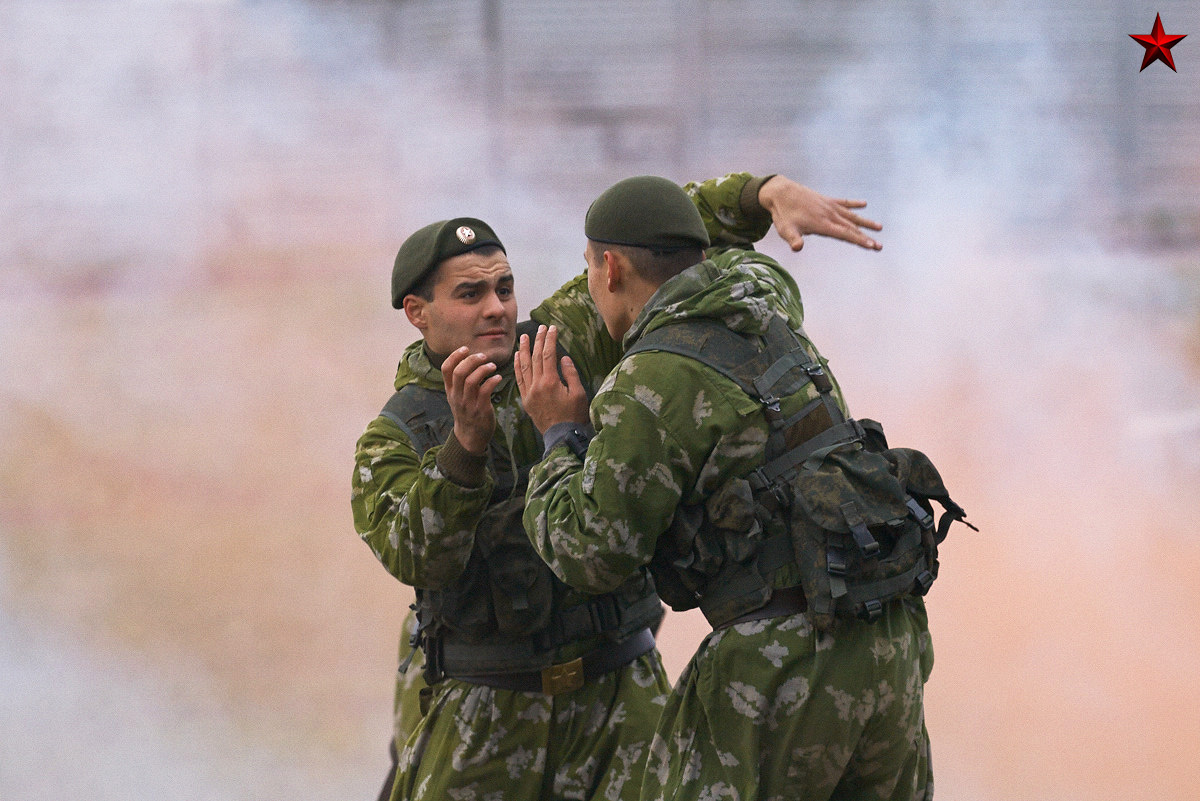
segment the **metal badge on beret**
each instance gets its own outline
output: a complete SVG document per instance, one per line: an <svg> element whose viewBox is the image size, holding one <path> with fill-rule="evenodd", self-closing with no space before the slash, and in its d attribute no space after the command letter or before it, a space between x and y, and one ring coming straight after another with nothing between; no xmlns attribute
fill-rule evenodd
<svg viewBox="0 0 1200 801"><path fill-rule="evenodd" d="M456 234L457 238L464 244L470 244L475 240L476 236L474 231L469 226L462 226L457 229Z"/></svg>

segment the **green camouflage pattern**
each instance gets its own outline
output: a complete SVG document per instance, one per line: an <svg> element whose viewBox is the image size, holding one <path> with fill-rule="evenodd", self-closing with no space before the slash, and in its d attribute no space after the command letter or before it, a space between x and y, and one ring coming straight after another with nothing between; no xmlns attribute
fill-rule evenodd
<svg viewBox="0 0 1200 801"><path fill-rule="evenodd" d="M695 360L665 352L640 352L623 361L606 379L591 406L591 420L597 432L583 464L564 444L531 470L524 522L535 548L564 582L588 592L609 592L633 572L649 564L678 507L701 505L731 479L746 475L761 464L769 431L759 403L742 392L735 383ZM661 286L624 338L628 346L644 332L682 319L718 319L739 332L763 334L772 314L782 314L798 328L804 313L794 279L769 257L752 251L730 250L686 270ZM811 384L784 401L783 414L791 415L819 394Z"/></svg>
<svg viewBox="0 0 1200 801"><path fill-rule="evenodd" d="M446 479L436 467L438 446L419 456L404 431L382 415L371 422L357 444L351 502L356 530L389 572L408 585L433 588L447 585L463 572L473 546L473 529L492 496L495 481L490 473L484 486L466 489ZM538 323L558 326L559 342L571 356L589 394L595 394L624 351L608 333L590 297L584 271L531 311L530 317ZM761 238L770 229L769 215L763 225L761 209L744 212L739 205L740 194L752 175L739 173L687 186L715 243ZM645 756L630 756L648 736L667 688L656 650L634 662L639 676L655 675L654 682L624 682L624 686L639 687L636 698L626 702L621 716L610 717L631 765L640 765ZM540 457L534 428L522 412L509 365L501 371L505 378L496 393L497 424L496 441L519 463ZM422 673L423 655L418 648L407 671L397 674L394 704L396 749L402 752L422 719L418 695L426 685ZM420 340L406 348L395 377L396 390L410 383L441 391L442 376L429 360ZM477 709L479 695L521 695L463 685L444 709ZM604 785L604 799L636 798L638 779L626 781L613 780ZM547 735L546 721L530 718L517 727L532 741ZM399 648L401 664L411 654L408 637L416 616L407 615ZM597 734L595 754L605 761L612 749ZM496 716L478 715L479 732L489 732ZM576 754L580 765L594 760L585 749ZM726 225L739 233L730 238L717 235ZM438 686L442 692L461 683L449 679ZM564 698L568 700L591 691L591 685ZM497 798L496 787L477 797ZM441 747L424 742L422 753ZM468 734L472 724L460 721L460 727ZM466 695L477 700L466 705Z"/></svg>
<svg viewBox="0 0 1200 801"><path fill-rule="evenodd" d="M357 445L351 500L355 528L385 568L400 581L415 587L437 590L448 586L463 573L474 547L474 528L491 501L495 478L489 470L482 486L465 488L443 477L435 461L441 445L429 448L422 456L401 427L382 415L370 423ZM497 423L492 446L518 465L535 458L540 450L540 436L522 410L510 362L499 369L503 378L493 397ZM421 339L406 348L394 381L397 390L411 382L438 391L445 391L441 373L431 362Z"/></svg>
<svg viewBox="0 0 1200 801"><path fill-rule="evenodd" d="M804 614L739 625L713 634L698 651L674 690L658 728L642 797L676 799L829 798L922 798L930 792L927 739L924 734L922 692L932 657L922 603L908 599L889 604L878 623L838 622L830 632L816 632ZM672 541L676 516L697 508L762 464L769 430L760 405L729 379L696 360L667 352L649 351L631 354L607 377L590 408L597 434L582 461L562 445L531 470L524 522L535 548L564 582L587 592L605 592L646 566L669 569L682 552L684 560L693 544ZM727 250L665 282L650 300L625 337L626 348L650 331L683 319L717 319L735 331L762 336L773 315L781 315L793 330L802 330L803 310L796 282L770 258L751 251ZM819 394L811 382L781 402L783 416L790 416ZM800 584L798 567L789 564L769 577L775 588ZM806 347L826 366L838 404L849 417L841 391L817 349L805 338ZM716 561L738 553L740 544L733 538L717 546ZM739 513L735 504L722 512L735 520Z"/></svg>
<svg viewBox="0 0 1200 801"><path fill-rule="evenodd" d="M733 246L745 249L765 236L772 225L771 215L759 205L749 209L742 207L742 191L754 177L749 173L741 172L699 182L686 183L684 187L698 209L711 241L710 255L723 249Z"/></svg>
<svg viewBox="0 0 1200 801"><path fill-rule="evenodd" d="M641 797L671 801L827 801L889 801L893 799L933 799L933 785L929 741L923 714L923 688L934 663L924 609L918 599L891 604L879 622L840 621L831 632L818 632L803 613L734 625L714 632L703 642L670 695L652 745Z"/></svg>
<svg viewBox="0 0 1200 801"><path fill-rule="evenodd" d="M496 479L489 470L484 486L466 489L445 478L436 467L437 445L421 456L403 430L382 415L369 424L357 447L352 500L356 528L383 565L400 580L419 587L436 588L449 585L462 575L474 544L474 529L492 500ZM572 737L579 750L558 752L541 770L612 775L602 786L626 788L613 798L634 798L654 722L668 688L656 650L636 661L647 681L600 681L553 700L554 705L586 704L590 711L602 697L619 704L622 711L607 714L612 725ZM481 713L465 721L447 713L422 729L435 745L420 747L426 761L420 765L405 748L423 721L418 694L426 684L421 672L422 654L418 651L407 672L397 674L394 708L395 743L403 758L398 775L400 785L422 774L421 767L438 775L433 798L471 797L475 774L436 769L454 751L476 742L469 722L494 735L496 725L504 724L509 736L501 746L525 753L541 742L560 742L578 727L539 717L514 718ZM541 439L521 407L510 364L501 369L504 379L494 395L497 421L493 445L515 465L531 463L541 456ZM584 380L598 382L616 362L617 345L605 335L572 339L570 352ZM597 315L578 277L539 307L547 322L595 319ZM430 360L421 341L407 348L397 371L396 389L411 383L444 392L441 373ZM608 763L618 753L640 752L641 756L629 769L638 769L628 781L616 782L622 769ZM592 638L564 645L554 661L566 661L602 643ZM460 684L460 694L475 698L465 709L476 710L481 689L448 679L437 686L440 694ZM489 699L510 699L526 694L487 689ZM407 633L400 638L401 662L409 653ZM584 598L581 593L571 592L571 600ZM571 783L564 777L558 783L565 787ZM529 765L526 780L535 773Z"/></svg>
<svg viewBox="0 0 1200 801"><path fill-rule="evenodd" d="M422 716L420 705L420 690L427 685L423 677L424 655L420 648L414 648L410 641L417 628L416 612L411 609L404 619L399 640L398 657L398 665L405 666L403 670L397 669L393 711L394 715L393 740L398 750L415 729Z"/></svg>
<svg viewBox="0 0 1200 801"><path fill-rule="evenodd" d="M670 687L656 650L651 651L623 668L607 674L570 694L552 695L501 690L448 679L435 686L430 710L400 750L399 773L392 797L395 801L536 801L633 801L638 798L654 725Z"/></svg>

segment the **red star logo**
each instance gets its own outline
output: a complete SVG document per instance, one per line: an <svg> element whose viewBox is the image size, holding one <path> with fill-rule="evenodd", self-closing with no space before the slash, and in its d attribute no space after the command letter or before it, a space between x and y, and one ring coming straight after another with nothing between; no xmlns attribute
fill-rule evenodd
<svg viewBox="0 0 1200 801"><path fill-rule="evenodd" d="M1156 14L1156 18L1150 35L1129 35L1145 48L1145 53L1140 72L1156 60L1161 60L1174 71L1177 71L1174 64L1170 49L1187 35L1166 36L1161 22L1160 15Z"/></svg>

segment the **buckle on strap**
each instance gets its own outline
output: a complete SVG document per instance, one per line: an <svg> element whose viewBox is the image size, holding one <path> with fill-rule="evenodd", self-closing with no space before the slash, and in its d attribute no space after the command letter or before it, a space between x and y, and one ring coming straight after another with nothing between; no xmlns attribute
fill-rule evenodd
<svg viewBox="0 0 1200 801"><path fill-rule="evenodd" d="M621 614L616 598L609 594L595 599L588 605L588 612L596 633L605 633L619 628L621 621Z"/></svg>
<svg viewBox="0 0 1200 801"><path fill-rule="evenodd" d="M542 693L549 695L556 695L576 691L584 685L584 678L583 659L581 657L570 661L549 666L541 671Z"/></svg>
<svg viewBox="0 0 1200 801"><path fill-rule="evenodd" d="M880 545L870 532L855 502L851 501L841 505L840 509L855 543L863 555L868 558L876 556L880 550Z"/></svg>

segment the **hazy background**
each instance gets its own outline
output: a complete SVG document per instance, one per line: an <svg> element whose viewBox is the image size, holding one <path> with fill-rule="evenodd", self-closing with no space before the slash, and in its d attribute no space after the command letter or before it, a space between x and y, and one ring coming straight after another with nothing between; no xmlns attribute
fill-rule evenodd
<svg viewBox="0 0 1200 801"><path fill-rule="evenodd" d="M941 799L1192 799L1200 795L1200 706L1195 697L1200 641L1200 16L1196 3L699 0L187 1L0 0L0 799L245 799L374 797L385 769L398 622L410 595L380 568L352 530L348 502L354 440L388 397L396 359L414 333L387 302L391 261L402 238L429 221L462 213L486 218L505 238L525 311L583 266L581 223L588 201L616 179L647 171L686 181L738 169L784 173L829 194L864 198L883 225L881 254L814 239L796 256L767 241L804 288L810 330L832 362L857 414L884 420L892 441L930 452L981 533L958 529L943 548L943 574L929 599L937 662L926 696ZM688 614L667 619L661 646L674 676L706 629ZM1148 34L1158 12L1168 33L1190 35L1173 49L1177 73L1158 62L1139 73L1143 50L1127 34Z"/></svg>

